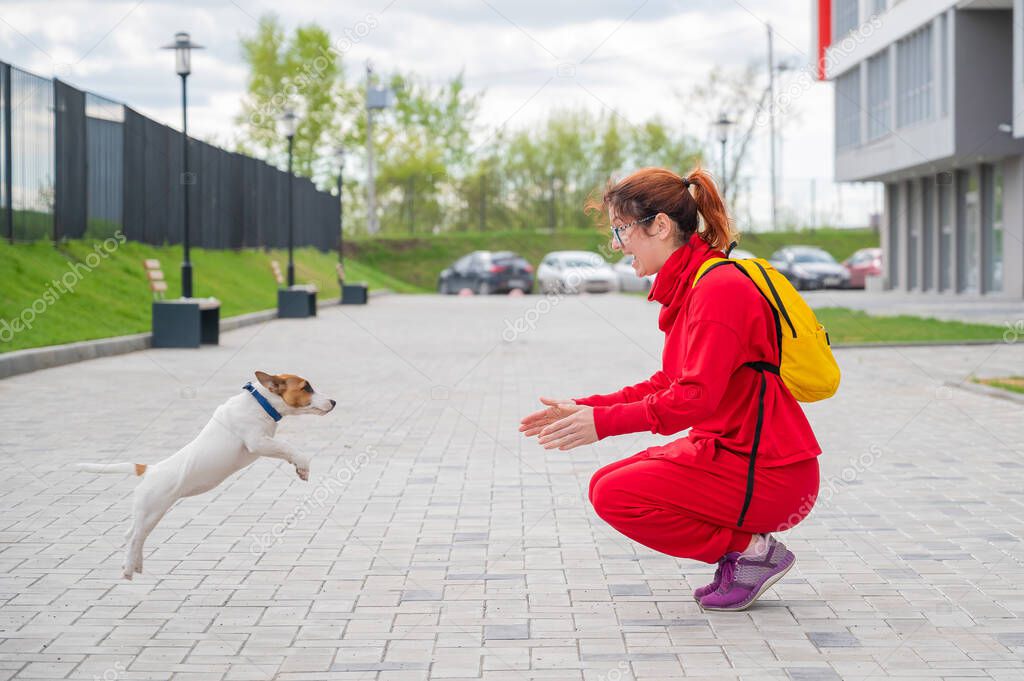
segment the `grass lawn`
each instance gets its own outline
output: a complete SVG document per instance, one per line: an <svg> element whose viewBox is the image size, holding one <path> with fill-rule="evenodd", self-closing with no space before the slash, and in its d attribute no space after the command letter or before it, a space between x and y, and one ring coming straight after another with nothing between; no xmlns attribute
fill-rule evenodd
<svg viewBox="0 0 1024 681"><path fill-rule="evenodd" d="M74 295L60 294L51 282L70 276L75 263L84 263L97 242L86 240L62 243L58 249L48 242L14 245L0 243L0 352L149 331L151 297L140 261L146 258L160 259L173 298L180 290L180 246L157 247L131 242L122 243L93 269L81 268L82 276L74 285ZM346 241L346 272L348 281L366 281L372 289L388 288L400 293L433 292L438 272L459 256L477 249L516 250L535 264L550 250L597 249L606 236L595 229L551 233L510 232L500 233L461 233L409 239L389 237ZM196 296L214 296L222 301L222 317L273 308L276 304L276 286L269 263L275 258L285 267L285 251L193 249ZM883 317L843 308L821 308L815 312L829 331L833 344L888 342L995 340L1002 338L1002 327L903 316ZM858 248L877 244L877 236L869 230L820 230L796 233L750 234L741 244L758 255L766 255L786 242L822 245L840 260ZM324 298L338 296L335 272L336 255L307 248L296 250L296 278L299 283L315 282ZM37 307L30 329L11 335L5 326L14 318L31 316L33 303Z"/></svg>
<svg viewBox="0 0 1024 681"><path fill-rule="evenodd" d="M983 379L971 379L977 383L986 385L1017 393L1024 394L1024 376L1011 376L1006 377Z"/></svg>
<svg viewBox="0 0 1024 681"><path fill-rule="evenodd" d="M832 344L939 341L952 342L970 340L1001 340L1005 329L999 326L948 321L904 315L894 316L873 316L861 311L837 307L815 309L815 315L828 331Z"/></svg>
<svg viewBox="0 0 1024 681"><path fill-rule="evenodd" d="M151 329L150 306L152 299L142 265L143 258L158 258L168 282L170 298L180 293L181 247L157 247L131 242L122 243L105 259L101 259L93 270L83 266L93 250L94 241L68 241L56 248L49 242L12 245L0 242L0 352L143 332ZM195 296L214 296L222 302L221 315L225 317L276 307L276 285L269 263L274 258L286 269L287 251L244 250L240 251L192 249ZM297 283L316 283L323 297L339 296L335 269L337 255L306 248L295 251ZM347 280L368 282L370 287L412 291L416 289L358 263L347 263ZM32 327L12 335L3 326L19 316ZM52 282L63 278L74 287L74 295L63 294ZM78 262L80 278L71 270Z"/></svg>
<svg viewBox="0 0 1024 681"><path fill-rule="evenodd" d="M395 236L359 237L345 240L345 255L424 290L434 291L439 273L461 256L476 250L509 250L518 252L536 267L546 253L559 250L577 250L602 251L609 241L609 234L596 228L546 232L511 231L505 232L464 232L418 237ZM831 253L838 261L844 259L860 248L877 246L880 238L874 231L867 229L818 229L798 232L756 233L741 235L740 246L761 257L768 257L781 246L799 244L820 246Z"/></svg>

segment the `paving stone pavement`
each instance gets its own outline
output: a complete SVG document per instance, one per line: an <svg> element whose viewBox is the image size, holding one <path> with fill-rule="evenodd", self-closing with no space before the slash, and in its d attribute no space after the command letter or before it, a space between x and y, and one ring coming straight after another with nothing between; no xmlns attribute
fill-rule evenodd
<svg viewBox="0 0 1024 681"><path fill-rule="evenodd" d="M151 350L0 380L0 679L379 680L459 679L616 681L676 679L1024 679L1024 548L1024 406L949 387L970 374L1021 373L1024 338L1016 343L958 348L839 350L845 381L836 399L806 407L823 447L821 497L809 519L781 536L799 557L795 568L749 612L701 613L690 590L708 580L712 566L662 556L622 538L597 518L584 497L590 475L599 466L665 439L646 434L616 438L567 453L546 452L517 433L517 421L541 395L570 396L617 388L651 374L661 350L655 308L637 296L443 298L394 296L373 300L369 307L324 309L317 320L281 320L226 333L219 348ZM334 414L284 421L279 434L315 456L310 483L302 483L282 461L259 461L210 493L179 502L148 540L144 574L127 583L118 574L134 478L76 472L70 464L83 460L155 462L185 443L256 370L299 372L339 402Z"/></svg>

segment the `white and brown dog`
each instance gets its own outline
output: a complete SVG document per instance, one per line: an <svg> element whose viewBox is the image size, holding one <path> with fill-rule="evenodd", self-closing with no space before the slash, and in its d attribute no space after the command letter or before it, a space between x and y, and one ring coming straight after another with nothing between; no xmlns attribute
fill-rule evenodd
<svg viewBox="0 0 1024 681"><path fill-rule="evenodd" d="M195 438L171 456L156 464L126 463L103 464L80 463L78 469L96 473L132 473L143 478L134 493L132 526L125 535L129 541L122 575L131 581L134 573L141 573L143 544L158 522L178 499L203 493L215 487L232 474L263 456L282 459L294 465L300 479L308 480L311 457L301 453L287 443L274 438L278 423L283 416L329 413L337 403L317 393L306 379L291 374L271 375L257 370L258 384L246 383L244 390L217 408L211 419Z"/></svg>

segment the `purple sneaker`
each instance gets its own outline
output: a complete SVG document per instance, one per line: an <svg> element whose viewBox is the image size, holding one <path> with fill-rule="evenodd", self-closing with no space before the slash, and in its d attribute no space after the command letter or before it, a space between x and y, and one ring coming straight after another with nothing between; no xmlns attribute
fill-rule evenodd
<svg viewBox="0 0 1024 681"><path fill-rule="evenodd" d="M741 554L741 552L731 552L719 559L717 568L713 578L712 582L702 587L695 589L693 593L694 599L699 603L703 597L717 590L721 583L725 563L729 562L733 563L733 570L735 567L735 562Z"/></svg>
<svg viewBox="0 0 1024 681"><path fill-rule="evenodd" d="M760 557L739 556L735 561L725 561L722 565L721 581L718 589L702 597L699 602L703 610L724 611L737 611L746 609L751 605L769 588L786 574L795 562L795 555L773 537L769 537L769 545L765 554Z"/></svg>

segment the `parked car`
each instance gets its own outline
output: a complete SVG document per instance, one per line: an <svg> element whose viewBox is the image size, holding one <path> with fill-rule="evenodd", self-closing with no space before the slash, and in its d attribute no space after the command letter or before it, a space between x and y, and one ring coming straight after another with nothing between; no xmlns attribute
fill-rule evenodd
<svg viewBox="0 0 1024 681"><path fill-rule="evenodd" d="M532 292L534 280L533 267L522 257L511 251L476 251L460 258L439 274L437 289L440 294L456 294L463 289L469 289L480 296L495 293L506 293L515 289L528 293Z"/></svg>
<svg viewBox="0 0 1024 681"><path fill-rule="evenodd" d="M865 288L867 276L880 276L882 272L882 248L862 248L841 263L847 268L850 276L848 285L852 288Z"/></svg>
<svg viewBox="0 0 1024 681"><path fill-rule="evenodd" d="M643 277L639 277L633 267L634 255L628 254L612 266L618 276L619 290L626 292L644 292L650 289L654 280L654 276L650 275Z"/></svg>
<svg viewBox="0 0 1024 681"><path fill-rule="evenodd" d="M738 248L734 248L729 255L730 259L747 259L756 258L755 254L747 250Z"/></svg>
<svg viewBox="0 0 1024 681"><path fill-rule="evenodd" d="M539 265L537 272L537 284L542 293L599 293L617 291L619 287L619 277L615 270L599 254L586 251L560 251L547 254Z"/></svg>
<svg viewBox="0 0 1024 681"><path fill-rule="evenodd" d="M841 265L826 251L820 248L809 246L791 246L776 251L769 260L774 267L783 274L797 289L844 288L849 285L850 275L846 268Z"/></svg>

